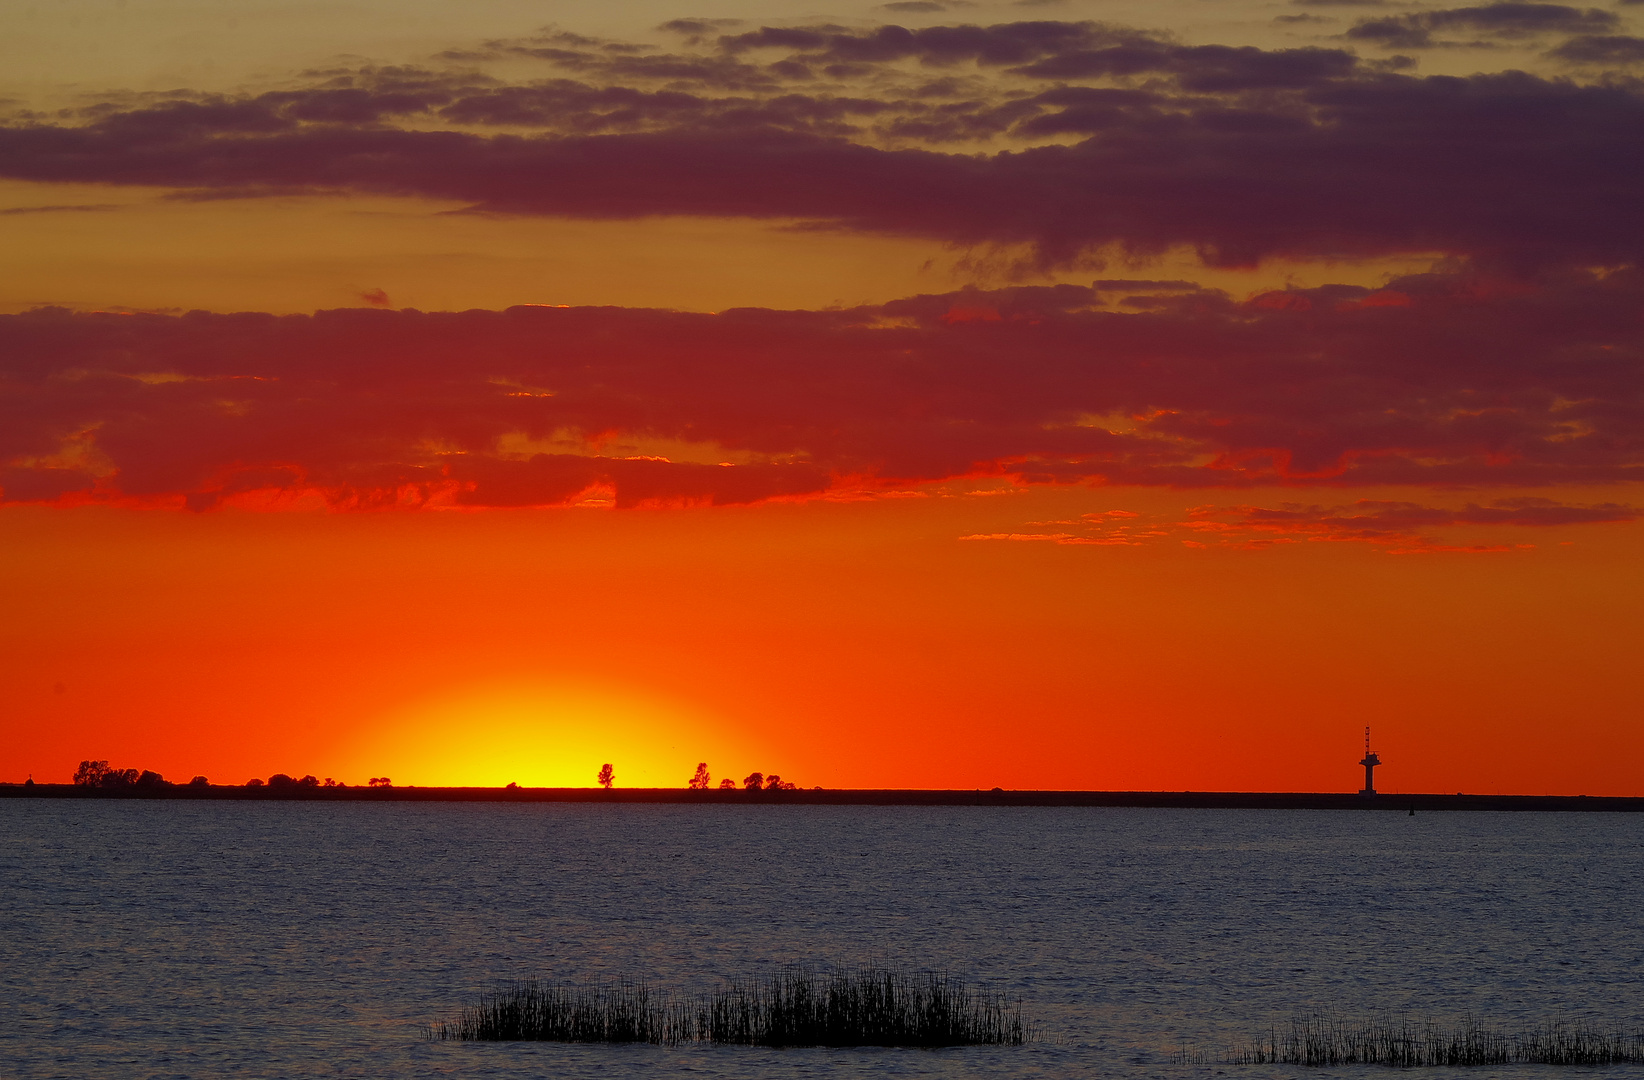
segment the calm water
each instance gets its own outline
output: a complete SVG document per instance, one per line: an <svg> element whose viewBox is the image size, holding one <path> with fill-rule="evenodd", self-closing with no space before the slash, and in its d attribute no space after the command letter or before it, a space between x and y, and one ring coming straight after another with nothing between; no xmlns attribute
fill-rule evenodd
<svg viewBox="0 0 1644 1080"><path fill-rule="evenodd" d="M650 807L66 802L8 800L0 804L0 1077L604 1077L629 1075L1010 1077L1299 1076L1302 1069L1170 1065L1183 1041L1214 1052L1300 1009L1401 1010L1442 1019L1470 1012L1512 1024L1564 1014L1644 1029L1644 825L1640 816L1003 808ZM1019 992L1046 1039L1023 1048L875 1051L426 1044L416 1030L503 979L637 973L688 989L794 962L941 968ZM1644 1068L1577 1073L1644 1077Z"/></svg>

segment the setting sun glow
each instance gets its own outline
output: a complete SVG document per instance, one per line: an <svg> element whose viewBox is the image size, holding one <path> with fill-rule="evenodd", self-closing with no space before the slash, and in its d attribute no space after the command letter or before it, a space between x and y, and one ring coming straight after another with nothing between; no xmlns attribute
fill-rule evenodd
<svg viewBox="0 0 1644 1080"><path fill-rule="evenodd" d="M602 764L612 763L618 787L683 787L701 760L730 773L756 767L744 741L729 736L711 719L679 705L605 689L517 685L471 691L388 716L365 728L357 740L341 750L339 767L351 774L381 776L420 786L456 786L591 787Z"/></svg>

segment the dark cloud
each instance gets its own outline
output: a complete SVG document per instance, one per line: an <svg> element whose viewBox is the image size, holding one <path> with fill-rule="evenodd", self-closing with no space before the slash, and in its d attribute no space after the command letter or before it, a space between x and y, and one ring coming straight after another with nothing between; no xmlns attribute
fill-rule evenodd
<svg viewBox="0 0 1644 1080"><path fill-rule="evenodd" d="M1182 280L1102 279L1092 282L1092 288L1099 292L1109 292L1114 291L1159 293L1200 291L1200 286L1194 282Z"/></svg>
<svg viewBox="0 0 1644 1080"><path fill-rule="evenodd" d="M924 13L938 13L976 6L971 0L895 0L881 5L884 10L907 14Z"/></svg>
<svg viewBox="0 0 1644 1080"><path fill-rule="evenodd" d="M969 541L1047 542L1062 545L1136 546L1158 542L1254 548L1309 542L1364 543L1394 554L1435 553L1498 553L1536 546L1516 530L1635 522L1644 514L1640 507L1621 503L1571 504L1543 497L1522 497L1453 506L1435 506L1406 501L1362 500L1341 506L1286 502L1275 505L1208 505L1192 508L1186 521L1173 521L1122 510L1091 513L1072 520L1026 523L1022 531L964 536Z"/></svg>
<svg viewBox="0 0 1644 1080"><path fill-rule="evenodd" d="M558 32L487 44L488 55L540 58L560 74L509 84L477 72L382 68L311 73L312 84L241 97L207 94L124 97L71 115L0 124L0 176L31 180L158 186L190 199L344 190L455 200L481 212L601 219L677 215L779 220L1013 251L1038 268L1081 264L1110 244L1144 256L1172 247L1194 248L1212 265L1248 265L1263 259L1443 253L1519 268L1636 262L1644 245L1644 202L1637 198L1644 88L1622 77L1582 84L1512 72L1463 78L1402 76L1408 56L1363 64L1347 49L1193 46L1103 23L1035 21L979 26L849 28L822 24L719 33L700 51L662 52ZM1597 26L1613 15L1557 5L1497 4L1397 17L1404 29L1464 24L1505 34L1530 28ZM1628 61L1636 39L1585 33L1554 52L1570 62ZM699 19L670 26L698 36L719 26ZM976 153L989 140L1012 140L1013 151Z"/></svg>
<svg viewBox="0 0 1644 1080"><path fill-rule="evenodd" d="M1070 51L1015 69L1021 74L1058 79L1122 76L1159 73L1175 76L1185 90L1206 93L1219 93L1278 88L1292 89L1315 86L1353 74L1358 62L1354 54L1338 49L1307 48L1267 51L1251 47L1205 46L1184 47L1155 42L1135 42L1092 50Z"/></svg>
<svg viewBox="0 0 1644 1080"><path fill-rule="evenodd" d="M682 18L668 21L660 25L658 29L682 35L693 36L700 36L719 33L723 31L743 24L743 20L731 18Z"/></svg>
<svg viewBox="0 0 1644 1080"><path fill-rule="evenodd" d="M832 26L768 28L720 38L720 47L733 54L758 49L778 49L799 53L820 63L860 63L877 64L907 60L935 66L946 66L968 61L987 66L1021 65L1065 52L1158 40L1155 34L1089 22L1031 21L987 26L942 26L912 29L892 25L863 30Z"/></svg>
<svg viewBox="0 0 1644 1080"><path fill-rule="evenodd" d="M1504 0L1486 5L1404 14L1361 21L1346 32L1348 39L1376 42L1384 47L1417 49L1471 43L1436 39L1435 34L1460 32L1482 35L1486 38L1521 39L1552 33L1592 34L1619 27L1619 18L1612 12L1594 8L1582 9L1565 5Z"/></svg>
<svg viewBox="0 0 1644 1080"><path fill-rule="evenodd" d="M712 315L640 310L523 308L436 314L355 308L303 316L74 314L56 309L0 318L0 453L7 500L122 499L206 507L250 493L317 491L337 505L552 505L602 491L616 502L743 502L991 475L1025 483L1108 483L1183 487L1600 484L1644 479L1644 275L1629 271L1527 283L1468 275L1409 277L1378 291L1346 286L1265 294L1245 302L1168 281L1116 308L1102 306L1104 291L1066 286L914 297L877 307L811 313L743 309ZM1467 520L1479 524L1573 523L1623 511L1588 507L1580 513L1523 501L1481 503ZM1409 508L1376 508L1385 526L1396 513L1413 522Z"/></svg>
<svg viewBox="0 0 1644 1080"><path fill-rule="evenodd" d="M19 216L52 213L61 213L106 212L123 208L118 204L49 204L42 205L4 208L0 210L0 216Z"/></svg>
<svg viewBox="0 0 1644 1080"><path fill-rule="evenodd" d="M1482 527L1495 532L1507 527L1532 528L1636 522L1644 511L1627 503L1567 504L1536 496L1452 507L1441 507L1401 501L1363 500L1347 505L1330 506L1286 503L1275 506L1208 506L1196 508L1182 525L1202 538L1249 547L1298 542L1336 542L1367 543L1398 554L1441 552L1496 553L1534 544L1448 539L1432 530L1462 530L1474 534Z"/></svg>
<svg viewBox="0 0 1644 1080"><path fill-rule="evenodd" d="M1621 35L1581 35L1571 39L1546 53L1549 57L1570 63L1585 65L1624 66L1644 62L1644 38Z"/></svg>
<svg viewBox="0 0 1644 1080"><path fill-rule="evenodd" d="M761 99L718 98L553 80L524 87L428 86L418 100L454 119L487 124L554 123L571 134L484 135L468 131L302 122L292 112L309 100L294 92L242 101L169 102L111 113L78 125L31 123L0 127L0 174L16 179L162 186L200 195L349 190L457 200L491 212L606 218L685 215L807 220L843 229L926 237L953 244L1033 245L1040 265L1067 263L1104 244L1119 244L1145 254L1178 244L1198 248L1215 265L1244 265L1271 256L1352 256L1433 250L1521 265L1630 262L1644 254L1644 203L1637 199L1644 93L1628 83L1585 86L1513 72L1464 78L1360 74L1335 79L1352 61L1334 50L1153 49L1147 55L1200 66L1179 75L1196 92L1067 86L991 101L919 101L902 110L879 98L790 93ZM848 133L869 118L909 137L956 138L1002 130L1081 141L982 156L865 145Z"/></svg>

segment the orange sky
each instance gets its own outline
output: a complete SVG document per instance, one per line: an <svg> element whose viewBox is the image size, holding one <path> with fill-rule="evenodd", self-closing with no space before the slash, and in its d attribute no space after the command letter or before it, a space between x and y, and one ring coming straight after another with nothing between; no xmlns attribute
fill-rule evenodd
<svg viewBox="0 0 1644 1080"><path fill-rule="evenodd" d="M248 2L155 8L138 28L70 3L1 34L0 59L34 42L0 82L0 373L0 781L66 781L82 758L233 784L279 771L358 782L588 785L608 760L620 786L682 786L703 759L716 780L762 770L805 786L1356 791L1364 725L1373 725L1384 791L1644 794L1633 643L1644 605L1640 496L1644 283L1637 178L1610 151L1644 112L1644 95L1611 79L1644 54L1633 9L1574 9L1532 29L1422 2L1389 14L1290 4L1109 4L844 7L825 18L772 3L727 4L694 30L663 4L565 10L555 29L517 3L482 3L462 26L440 5L411 5L393 34L362 4L316 22L305 7Z"/></svg>
<svg viewBox="0 0 1644 1080"><path fill-rule="evenodd" d="M1362 725L1374 724L1385 790L1635 793L1628 654L1642 586L1633 530L1579 529L1536 538L1536 549L1488 555L1390 556L1360 545L1303 543L1260 551L957 541L962 530L1073 505L1169 501L1054 490L975 502L895 500L673 511L562 510L375 514L12 510L0 518L5 546L7 716L8 767L60 781L85 754L229 783L279 770L359 781L387 773L400 782L590 783L600 762L613 759L620 781L681 784L704 757L717 778L772 771L806 785L1331 790L1351 787ZM451 774L476 746L491 754L484 775ZM563 729L581 716L587 738L571 747Z"/></svg>

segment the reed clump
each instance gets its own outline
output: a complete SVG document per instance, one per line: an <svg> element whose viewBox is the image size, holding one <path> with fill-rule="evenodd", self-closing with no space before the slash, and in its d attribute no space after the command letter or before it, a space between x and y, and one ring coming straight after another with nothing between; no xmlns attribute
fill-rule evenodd
<svg viewBox="0 0 1644 1080"><path fill-rule="evenodd" d="M1527 1030L1511 1031L1469 1017L1453 1023L1417 1022L1401 1017L1350 1019L1324 1014L1293 1017L1287 1030L1275 1029L1228 1055L1229 1064L1282 1064L1314 1067L1366 1064L1400 1067L1487 1066L1522 1064L1577 1066L1644 1064L1644 1035L1602 1030L1587 1023L1555 1020Z"/></svg>
<svg viewBox="0 0 1644 1080"><path fill-rule="evenodd" d="M457 1019L428 1027L426 1034L433 1040L683 1044L716 1043L772 1047L813 1046L944 1047L970 1045L1020 1045L1028 1038L1019 1000L1012 1001L999 992L973 989L961 980L937 973L908 974L884 969L865 969L846 974L819 975L803 970L789 970L761 979L732 981L709 993L688 995L656 990L645 983L625 980L594 986L555 986L533 981L512 984L463 1009Z"/></svg>

